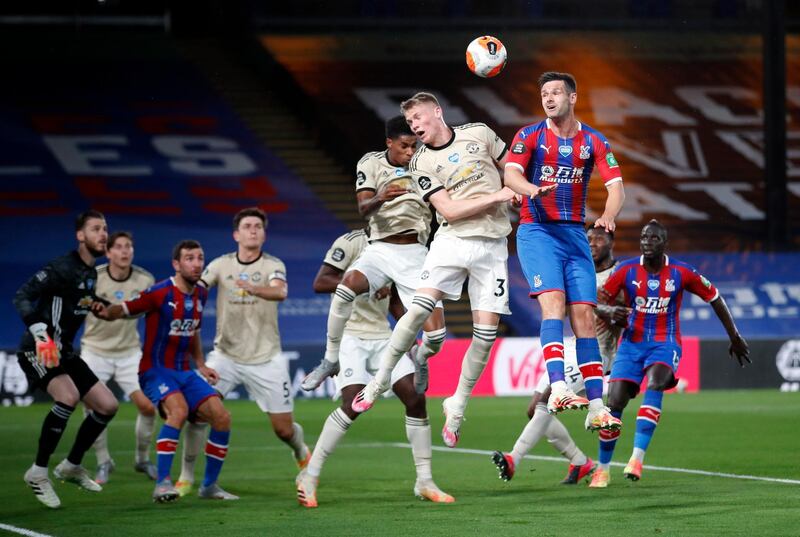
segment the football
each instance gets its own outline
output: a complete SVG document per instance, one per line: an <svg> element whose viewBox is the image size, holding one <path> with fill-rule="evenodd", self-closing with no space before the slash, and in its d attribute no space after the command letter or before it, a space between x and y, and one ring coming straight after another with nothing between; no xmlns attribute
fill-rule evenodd
<svg viewBox="0 0 800 537"><path fill-rule="evenodd" d="M497 76L504 69L507 59L507 52L502 42L498 39L492 36L482 36L473 40L468 46L466 52L466 62L469 69L475 74L483 78L489 78Z"/></svg>

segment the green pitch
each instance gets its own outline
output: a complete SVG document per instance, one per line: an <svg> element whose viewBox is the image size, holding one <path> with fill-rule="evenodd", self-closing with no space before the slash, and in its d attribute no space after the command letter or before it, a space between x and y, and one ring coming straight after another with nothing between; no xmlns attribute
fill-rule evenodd
<svg viewBox="0 0 800 537"><path fill-rule="evenodd" d="M413 498L414 466L405 438L402 407L396 400L383 401L356 422L324 469L318 493L319 509L308 510L296 505L294 486L295 465L288 449L276 439L253 402L229 402L234 426L230 450L220 481L225 488L243 497L239 502L211 502L187 496L174 504L156 505L149 499L154 484L132 470L134 407L125 403L111 427L110 446L118 468L101 494L86 493L69 484L55 483L63 508L52 512L39 503L21 479L31 462L41 421L49 406L0 409L0 481L0 523L55 536L269 536L390 535L458 537L472 535L604 536L645 535L798 535L800 491L800 394L783 394L772 391L731 391L666 396L664 413L645 462L660 469L645 468L642 480L633 484L622 477L622 466L612 466L612 482L606 491L558 485L566 470L567 463L539 457L559 456L544 440L520 466L512 483L501 482L486 450L509 450L524 425L527 400L519 398L476 399L471 401L458 450L442 448L440 400L430 400L434 448L434 477L438 485L458 499L453 505L436 505ZM330 401L297 401L296 418L304 426L308 443L312 445L333 405ZM582 430L583 412L562 416L582 450L596 459L596 436ZM614 462L625 463L631 451L637 405L628 409ZM51 463L51 468L66 454L81 419L77 411ZM738 479L723 474L790 480L794 483ZM711 474L676 472L668 468L706 471ZM84 464L95 467L94 453L88 453ZM177 456L172 475L179 474ZM205 463L199 461L198 481Z"/></svg>

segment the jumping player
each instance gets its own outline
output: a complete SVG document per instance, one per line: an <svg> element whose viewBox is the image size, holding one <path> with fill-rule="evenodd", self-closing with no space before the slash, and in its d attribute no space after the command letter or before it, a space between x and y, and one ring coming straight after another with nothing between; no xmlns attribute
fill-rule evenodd
<svg viewBox="0 0 800 537"><path fill-rule="evenodd" d="M523 203L517 237L519 259L530 288L530 296L537 298L542 309L541 340L552 393L547 408L552 414L571 408L590 408L584 425L591 430L621 428L621 421L610 414L602 399L603 367L595 330L596 291L594 269L588 243L583 228L589 179L596 166L609 193L604 212L593 225L614 232L616 218L625 199L619 166L603 134L576 120L574 111L577 95L575 79L567 73L547 72L539 77L542 105L547 119L520 129L514 139L505 169L505 184L519 193L534 194L544 185L559 185L554 196L527 200ZM587 398L577 396L568 389L564 375L563 322L567 306L576 341L577 360L585 385Z"/></svg>
<svg viewBox="0 0 800 537"><path fill-rule="evenodd" d="M441 106L434 95L422 92L415 95L400 105L410 128L425 145L417 151L409 165L409 169L425 200L430 202L437 211L440 225L426 257L411 306L395 327L388 346L383 354L380 369L369 383L354 399L352 407L357 413L369 410L379 395L388 390L391 371L416 338L417 332L440 299L458 300L465 280L469 276L469 294L473 317L473 339L463 359L461 373L455 394L442 402L446 420L441 435L446 446L455 447L460 437L460 430L469 397L486 364L496 337L500 314L509 314L506 236L512 231L506 207L516 194L503 186L497 166L505 163L507 145L484 123L473 123L451 128L445 123ZM532 196L552 190L551 186L531 192Z"/></svg>
<svg viewBox="0 0 800 537"><path fill-rule="evenodd" d="M303 381L302 386L304 390L314 390L328 376L338 370L339 348L344 327L350 317L355 298L365 293L374 295L377 290L394 284L406 310L410 307L427 252L426 246L430 230L431 212L422 197L423 190L412 179L408 167L417 145L417 139L402 115L388 119L385 125L386 150L367 153L358 163L356 171L356 193L360 215L368 219L369 243L362 254L348 270L332 297L329 315L325 358ZM416 387L418 393L424 393L427 387L427 359L440 349L445 339L446 332L441 302L437 302L430 317L424 321L422 343L412 355L417 370Z"/></svg>

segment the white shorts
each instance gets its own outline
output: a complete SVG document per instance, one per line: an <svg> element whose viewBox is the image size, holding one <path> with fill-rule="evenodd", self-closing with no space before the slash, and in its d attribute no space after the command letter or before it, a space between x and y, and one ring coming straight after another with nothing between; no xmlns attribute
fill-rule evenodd
<svg viewBox="0 0 800 537"><path fill-rule="evenodd" d="M220 378L218 382L214 387L224 397L238 385L243 384L250 398L254 400L263 412L272 413L288 413L293 411L293 399L288 364L284 355L280 354L276 356L270 361L256 364L244 364L238 363L217 350L213 350L208 354L206 365L216 370Z"/></svg>
<svg viewBox="0 0 800 537"><path fill-rule="evenodd" d="M134 392L141 389L139 384L138 371L139 365L142 355L142 351L138 349L132 352L128 356L120 358L112 358L104 357L94 353L85 348L81 350L81 357L98 378L101 381L106 384L112 379L116 382L125 394L129 396Z"/></svg>
<svg viewBox="0 0 800 537"><path fill-rule="evenodd" d="M393 244L380 241L375 241L367 246L353 264L347 270L357 270L366 276L370 287L370 296L380 289L394 283L403 304L408 311L416 289L416 285L428 252L427 248L423 245L418 243L410 244ZM441 301L435 307L442 307Z"/></svg>
<svg viewBox="0 0 800 537"><path fill-rule="evenodd" d="M576 338L567 336L564 340L564 364L565 380L568 387L576 394L581 395L585 395L585 384L577 362L576 345ZM550 385L546 370L541 376L535 389L535 392L544 393ZM608 377L606 374L603 379L603 394L606 395L608 386Z"/></svg>
<svg viewBox="0 0 800 537"><path fill-rule="evenodd" d="M441 291L447 300L456 300L460 298L465 279L469 277L468 291L472 310L486 311L501 314L511 314L509 307L509 286L507 266L508 251L506 238L489 239L473 238L463 238L437 233L424 263L422 272L417 283L417 288L433 288Z"/></svg>
<svg viewBox="0 0 800 537"><path fill-rule="evenodd" d="M384 350L388 345L389 339L379 339L371 340L359 338L345 333L342 337L340 349L340 373L334 377L338 393L345 387L352 385L366 385L373 377L375 372L379 369L381 356ZM409 374L413 374L415 370L413 363L405 353L392 371L390 381L392 386L398 381Z"/></svg>

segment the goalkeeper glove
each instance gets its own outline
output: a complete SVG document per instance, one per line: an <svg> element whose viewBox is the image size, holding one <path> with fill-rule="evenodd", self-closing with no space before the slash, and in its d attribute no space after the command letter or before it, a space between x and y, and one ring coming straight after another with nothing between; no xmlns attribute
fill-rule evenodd
<svg viewBox="0 0 800 537"><path fill-rule="evenodd" d="M29 327L29 331L33 335L36 345L36 353L38 361L47 368L52 368L59 365L60 353L56 343L52 340L47 332L47 324L39 322L34 324Z"/></svg>

